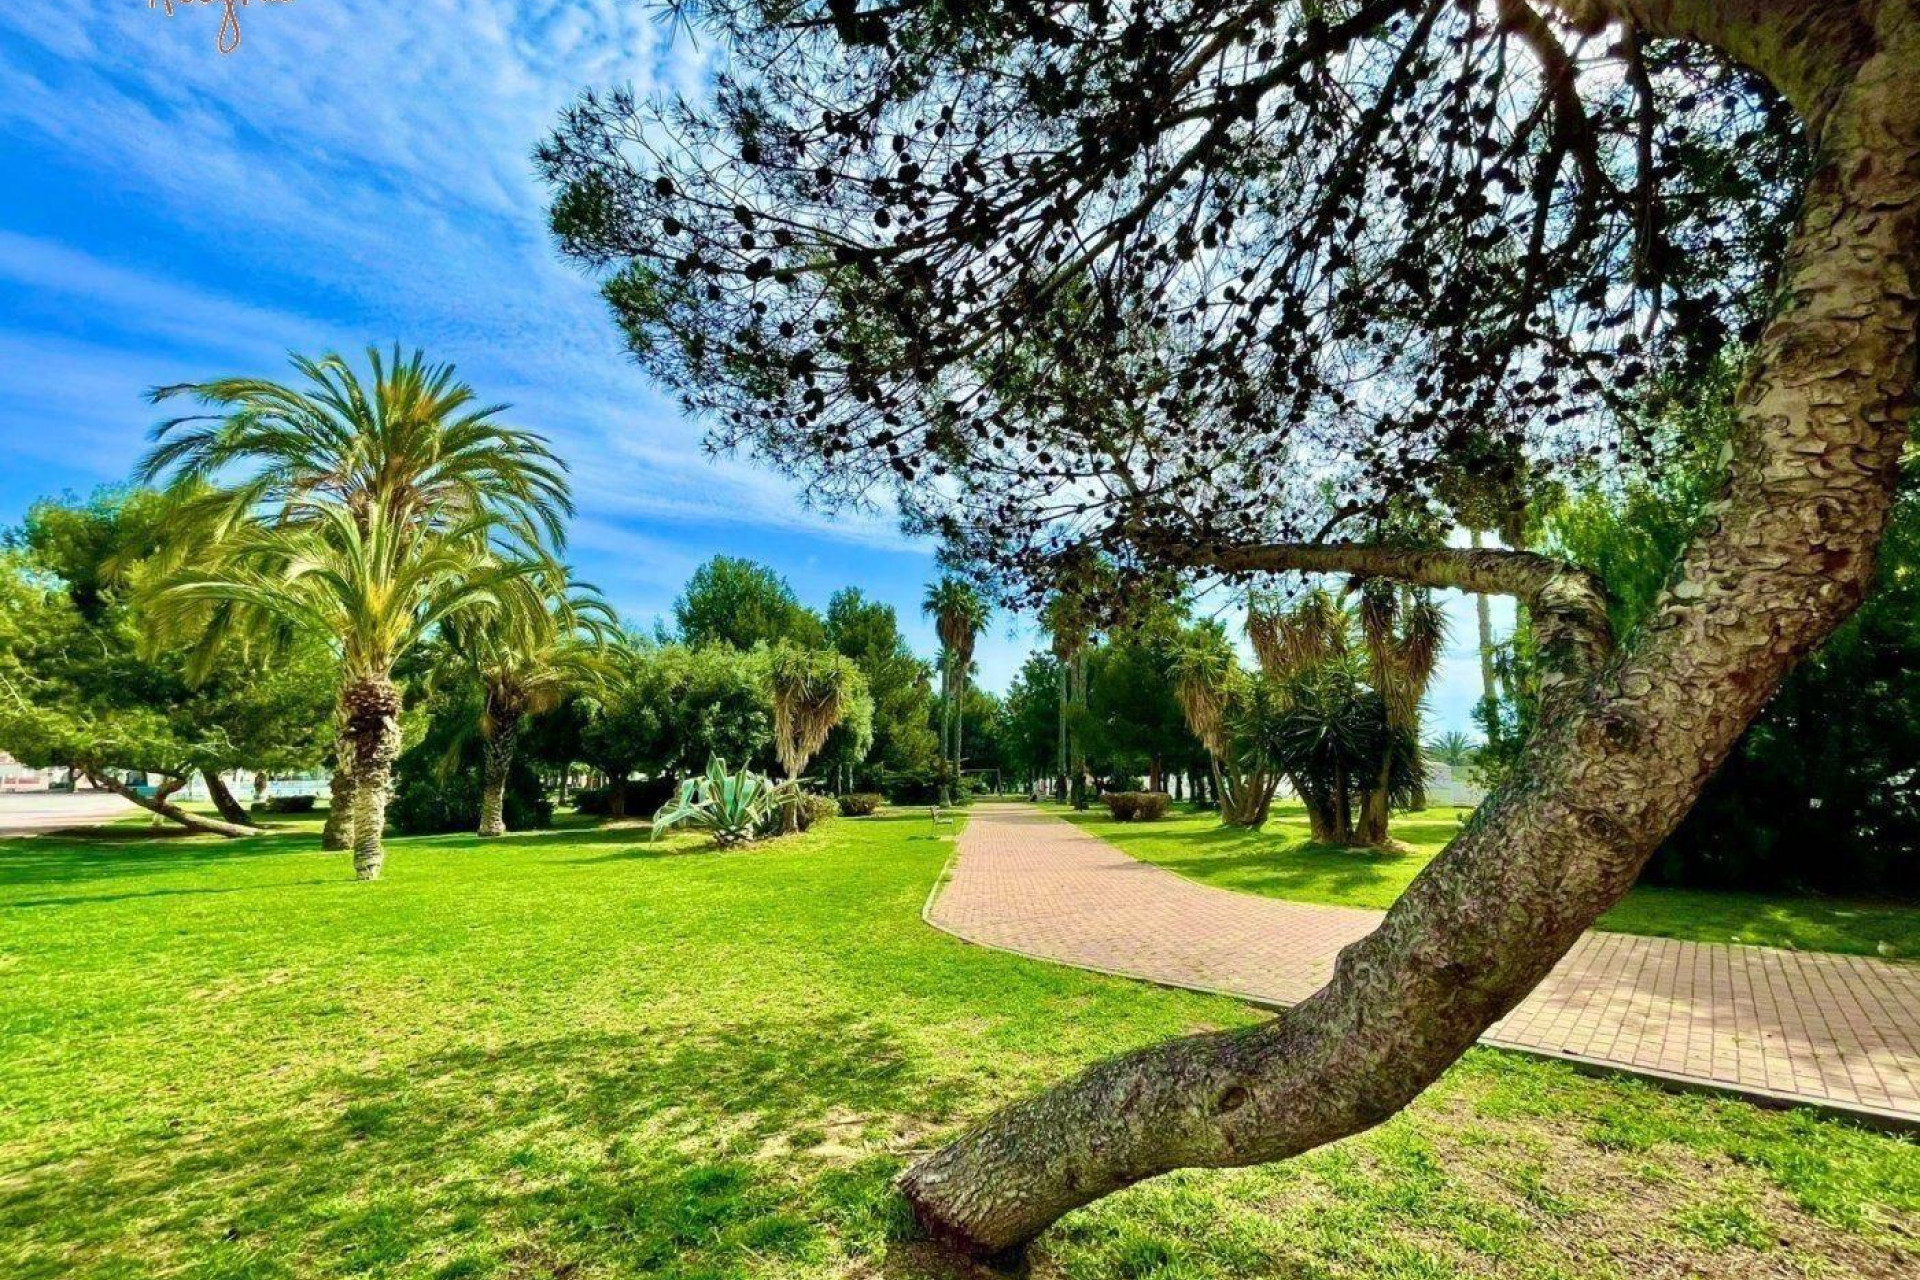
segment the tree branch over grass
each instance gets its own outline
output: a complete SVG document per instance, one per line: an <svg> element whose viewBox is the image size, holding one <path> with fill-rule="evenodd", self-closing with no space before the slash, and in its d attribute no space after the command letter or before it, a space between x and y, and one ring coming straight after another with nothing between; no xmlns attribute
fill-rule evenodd
<svg viewBox="0 0 1920 1280"><path fill-rule="evenodd" d="M1557 0L1552 4L1261 5L1222 43L1223 4L905 6L838 39L767 26L770 5L716 0L709 15L736 57L710 103L585 99L542 153L563 248L596 267L637 357L712 422L717 444L748 444L846 502L886 482L907 516L1024 603L1070 588L1089 563L1113 567L1117 594L1169 572L1336 572L1518 595L1549 632L1559 683L1516 769L1312 998L1258 1028L1170 1042L1114 1060L1002 1112L907 1172L901 1186L925 1229L972 1255L1016 1249L1069 1210L1166 1170L1277 1160L1376 1124L1418 1094L1521 998L1627 888L1789 669L1855 609L1870 579L1914 405L1920 278L1920 0ZM1649 374L1717 359L1731 346L1748 351L1724 493L1675 566L1650 620L1611 651L1602 593L1585 575L1517 553L1320 543L1329 509L1416 546L1445 543L1448 492L1484 479L1489 456L1536 479L1623 455ZM1367 18L1337 50L1323 44L1334 23Z"/></svg>

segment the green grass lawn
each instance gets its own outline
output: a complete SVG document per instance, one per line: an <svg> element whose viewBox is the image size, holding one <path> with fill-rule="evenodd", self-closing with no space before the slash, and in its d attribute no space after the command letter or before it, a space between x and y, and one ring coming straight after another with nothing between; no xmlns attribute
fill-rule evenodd
<svg viewBox="0 0 1920 1280"><path fill-rule="evenodd" d="M717 854L687 837L650 847L635 828L394 841L384 881L353 883L346 855L320 853L310 824L240 843L154 836L141 829L0 843L0 1277L767 1277L933 1277L887 1190L906 1159L1002 1101L1123 1048L1257 1016L1234 1002L1110 979L968 946L925 927L917 912L950 852L953 828L910 814L847 822L759 848ZM1205 1280L1250 1277L1908 1276L1920 1261L1920 1149L1836 1122L1578 1075L1559 1065L1477 1049L1409 1112L1370 1133L1279 1167L1161 1178L1072 1217L1036 1253L1037 1274L1100 1280Z"/></svg>
<svg viewBox="0 0 1920 1280"><path fill-rule="evenodd" d="M1099 809L1077 814L1063 805L1048 807L1141 859L1221 887L1293 900L1385 909L1472 811L1446 807L1393 816L1391 834L1411 848L1401 853L1330 847L1311 843L1303 807L1282 804L1266 828L1256 833L1222 827L1215 815L1177 810L1165 820L1152 823L1117 823ZM1884 942L1902 959L1920 958L1920 904L1820 897L1639 887L1599 922L1599 929L1708 942L1731 942L1857 954L1880 954Z"/></svg>

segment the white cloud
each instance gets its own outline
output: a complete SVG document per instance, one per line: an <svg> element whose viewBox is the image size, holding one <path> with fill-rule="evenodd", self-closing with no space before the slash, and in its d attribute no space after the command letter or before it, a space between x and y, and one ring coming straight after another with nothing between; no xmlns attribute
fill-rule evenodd
<svg viewBox="0 0 1920 1280"><path fill-rule="evenodd" d="M28 297L91 316L84 338L36 323L0 332L6 366L39 385L35 368L48 360L84 391L36 386L46 411L83 416L106 438L117 416L142 427L150 415L127 394L157 381L248 368L270 373L286 349L398 341L455 361L485 395L511 401L521 422L548 432L574 464L583 512L591 517L733 524L823 534L858 546L911 547L890 518L809 510L797 485L743 458L707 456L697 427L649 389L622 349L591 282L559 260L549 241L530 153L583 88L632 82L640 92L699 86L711 53L672 39L651 8L625 0L539 0L518 4L441 0L395 5L363 0L303 0L242 10L243 47L228 57L214 51L219 6L182 5L173 19L126 0L76 22L50 22L45 10L0 9L0 39L23 55L0 61L0 121L90 165L106 202L117 187L174 224L154 229L156 250L190 232L202 260L148 252L138 232L117 239L113 261L20 234L0 234L0 278ZM161 370L167 351L192 351L208 366Z"/></svg>

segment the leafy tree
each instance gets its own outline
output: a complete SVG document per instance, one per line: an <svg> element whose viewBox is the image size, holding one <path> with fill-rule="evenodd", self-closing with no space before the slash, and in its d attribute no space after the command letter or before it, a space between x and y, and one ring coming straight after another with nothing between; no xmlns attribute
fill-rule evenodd
<svg viewBox="0 0 1920 1280"><path fill-rule="evenodd" d="M617 818L628 814L628 778L637 770L663 771L671 753L669 696L666 683L666 664L659 658L658 647L643 637L629 634L607 654L610 668L603 686L591 698L578 700L569 707L569 718L578 722L577 736L563 754L585 761L607 777L607 813Z"/></svg>
<svg viewBox="0 0 1920 1280"><path fill-rule="evenodd" d="M1005 1112L907 1171L902 1189L928 1233L982 1255L1019 1247L1065 1212L1172 1167L1280 1159L1376 1123L1415 1096L1523 996L1624 892L1791 669L1851 615L1871 583L1913 411L1920 277L1911 229L1920 216L1920 0L1506 0L1112 6L780 4L732 0L705 7L730 68L709 102L587 97L541 152L562 247L607 273L606 292L638 356L732 442L805 474L822 498L864 499L889 474L900 507L1013 597L1037 602L1091 553L1129 575L1327 573L1515 596L1527 609L1539 662L1539 723L1496 795L1336 968L1326 990L1259 1027L1178 1041L1114 1061ZM1591 573L1515 548L1453 548L1380 535L1397 512L1443 508L1442 477L1473 467L1490 432L1546 470L1631 447L1630 414L1656 368L1698 369L1734 343L1752 344L1735 402L1730 468L1712 520L1693 533L1642 629L1617 649L1603 590Z"/></svg>
<svg viewBox="0 0 1920 1280"><path fill-rule="evenodd" d="M963 692L960 705L960 733L963 742L968 743L965 772L975 779L974 785L985 785L997 779L1003 785L1011 768L1007 748L1006 706L1003 698L971 682Z"/></svg>
<svg viewBox="0 0 1920 1280"><path fill-rule="evenodd" d="M1872 893L1920 890L1913 868L1920 850L1920 812L1913 803L1911 780L1920 769L1920 740L1909 711L1920 661L1915 567L1920 558L1920 491L1911 454L1871 587L1862 608L1786 680L1705 789L1698 804L1650 860L1643 878L1650 883L1741 889L1779 888ZM1534 520L1544 549L1590 569L1607 585L1614 627L1629 638L1649 622L1663 585L1690 537L1710 519L1724 470L1724 448L1732 430L1736 368L1726 362L1693 379L1659 385L1639 423L1648 455L1640 465L1584 475L1541 504ZM1538 674L1530 629L1523 621L1503 658L1509 697L1493 709L1495 769L1512 768L1538 717Z"/></svg>
<svg viewBox="0 0 1920 1280"><path fill-rule="evenodd" d="M690 648L722 643L743 650L789 641L804 648L824 648L826 633L819 617L800 604L786 581L764 565L748 560L723 555L714 557L697 568L673 606L679 640Z"/></svg>
<svg viewBox="0 0 1920 1280"><path fill-rule="evenodd" d="M1165 617L1115 634L1111 643L1089 656L1087 714L1083 721L1091 754L1105 763L1104 773L1144 777L1148 790L1164 790L1169 767L1192 760L1201 749L1187 725L1171 672L1181 638L1176 614L1169 610Z"/></svg>
<svg viewBox="0 0 1920 1280"><path fill-rule="evenodd" d="M399 753L402 695L393 678L395 665L442 627L493 615L532 578L548 575L570 504L562 466L540 437L499 423L503 406L482 406L450 366L370 349L365 379L338 356L294 360L300 386L237 378L161 388L155 400L191 396L211 411L161 422L139 473L149 479L171 474L182 497L167 534L181 566L158 586L151 608L180 634L198 632L204 662L232 639L280 638L291 632L328 640L340 655L341 788L333 793L336 809L350 796L356 877L376 879L384 860L383 834L392 765Z"/></svg>
<svg viewBox="0 0 1920 1280"><path fill-rule="evenodd" d="M826 622L831 647L854 661L864 675L873 704L871 757L884 771L925 772L936 767L941 749L932 727L933 702L928 665L914 654L901 633L893 606L867 599L856 587L837 591L829 603ZM867 753L854 753L829 741L828 756L838 755L842 766L850 770L869 757ZM836 730L836 739L846 735Z"/></svg>
<svg viewBox="0 0 1920 1280"><path fill-rule="evenodd" d="M630 811L626 780L637 771L666 782L703 773L714 756L766 771L774 764L774 709L769 650L743 651L720 643L695 649L680 645L661 645L631 637L610 661L610 670L579 735L579 757L602 771L610 781L609 810L618 817ZM856 695L845 708L849 717L859 716L863 707Z"/></svg>
<svg viewBox="0 0 1920 1280"><path fill-rule="evenodd" d="M183 645L155 645L134 583L153 568L166 513L164 500L149 491L104 491L87 502L40 502L10 536L0 577L0 745L30 765L75 767L95 783L184 826L231 836L257 833L246 810L228 792L219 775L237 768L287 772L314 766L325 749L335 673L331 656L321 644L294 644L275 656L233 654L194 682L187 679L191 655ZM205 777L223 818L216 822L170 802L196 771ZM127 772L162 776L157 794L133 790L124 781Z"/></svg>
<svg viewBox="0 0 1920 1280"><path fill-rule="evenodd" d="M1008 763L1021 773L1037 788L1040 778L1057 775L1057 750L1064 668L1049 654L1031 653L1009 687L1005 700L1005 754Z"/></svg>

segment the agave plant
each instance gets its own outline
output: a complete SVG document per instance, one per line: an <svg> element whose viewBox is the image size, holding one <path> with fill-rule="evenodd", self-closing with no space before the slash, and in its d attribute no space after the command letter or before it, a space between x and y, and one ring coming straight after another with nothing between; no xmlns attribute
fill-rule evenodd
<svg viewBox="0 0 1920 1280"><path fill-rule="evenodd" d="M791 779L777 782L744 766L730 774L723 759L711 757L705 773L685 780L676 796L657 812L652 823L652 838L681 825L710 830L718 845L726 847L751 841L777 824L784 807L798 798L798 781Z"/></svg>

